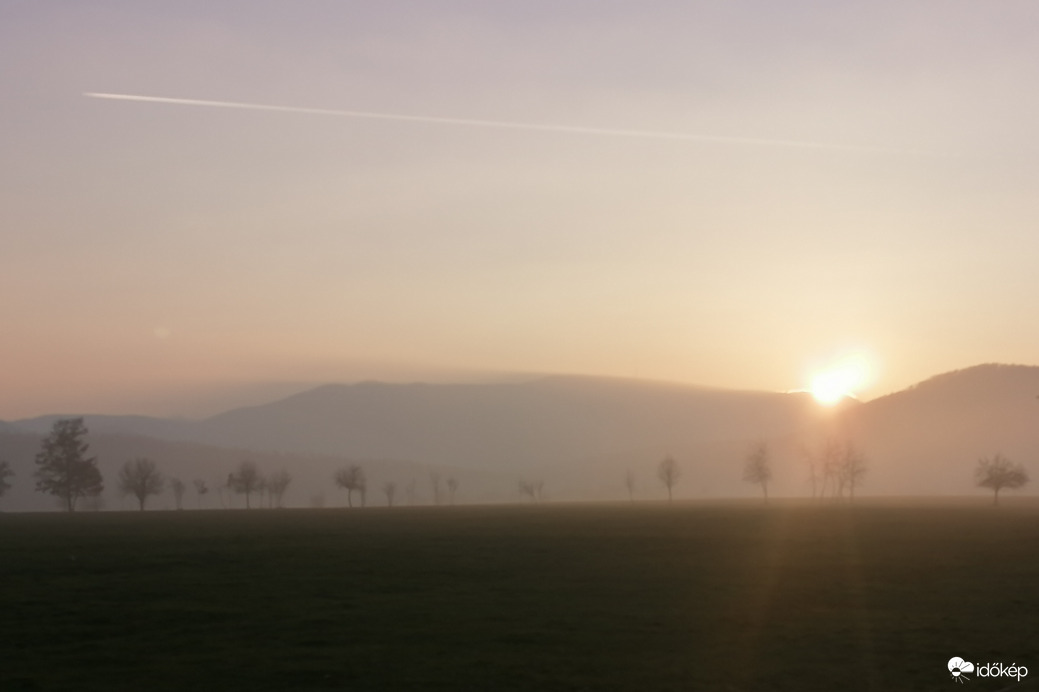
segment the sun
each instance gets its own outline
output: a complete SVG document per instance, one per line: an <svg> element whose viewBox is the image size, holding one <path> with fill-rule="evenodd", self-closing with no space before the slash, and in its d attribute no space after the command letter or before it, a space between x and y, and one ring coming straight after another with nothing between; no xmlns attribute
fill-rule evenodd
<svg viewBox="0 0 1039 692"><path fill-rule="evenodd" d="M811 380L810 390L815 399L823 406L833 406L848 397L855 397L858 390L868 382L871 369L868 361L864 356L856 355L844 358L833 363L824 370L816 373Z"/></svg>

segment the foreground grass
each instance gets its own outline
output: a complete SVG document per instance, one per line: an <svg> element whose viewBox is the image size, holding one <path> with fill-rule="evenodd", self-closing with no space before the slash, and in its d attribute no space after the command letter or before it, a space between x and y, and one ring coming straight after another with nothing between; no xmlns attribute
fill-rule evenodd
<svg viewBox="0 0 1039 692"><path fill-rule="evenodd" d="M953 656L1026 665L1039 676L1039 508L862 503L854 508L806 505L571 506L338 510L0 515L0 690L366 689L609 690L950 690L946 661ZM1010 683L973 679L972 689L1001 689Z"/></svg>

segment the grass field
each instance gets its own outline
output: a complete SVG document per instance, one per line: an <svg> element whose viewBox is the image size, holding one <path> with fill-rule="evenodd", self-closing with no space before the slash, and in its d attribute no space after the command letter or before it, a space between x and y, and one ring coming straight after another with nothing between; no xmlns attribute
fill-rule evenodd
<svg viewBox="0 0 1039 692"><path fill-rule="evenodd" d="M1025 504L993 508L976 501L955 503L864 502L854 507L779 502L768 508L747 504L528 506L378 509L0 515L0 690L370 690L958 690L945 667L951 656L1029 666L1032 683L1039 682L1039 507ZM964 689L1000 690L1017 681L973 678Z"/></svg>

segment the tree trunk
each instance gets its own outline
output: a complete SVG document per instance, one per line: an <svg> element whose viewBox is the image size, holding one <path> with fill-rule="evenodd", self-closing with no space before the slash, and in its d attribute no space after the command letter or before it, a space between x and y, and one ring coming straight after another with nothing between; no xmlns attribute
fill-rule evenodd
<svg viewBox="0 0 1039 692"><path fill-rule="evenodd" d="M998 506L998 498L999 488L994 489L994 500L993 504L994 506Z"/></svg>
<svg viewBox="0 0 1039 692"><path fill-rule="evenodd" d="M672 502L672 489L670 485L667 486L668 492L668 499L670 505Z"/></svg>
<svg viewBox="0 0 1039 692"><path fill-rule="evenodd" d="M768 502L768 496L767 485L766 483L762 483L763 492L764 498L764 503L767 504Z"/></svg>
<svg viewBox="0 0 1039 692"><path fill-rule="evenodd" d="M144 511L144 507L145 501L144 497L138 497L139 503L139 509L140 511Z"/></svg>

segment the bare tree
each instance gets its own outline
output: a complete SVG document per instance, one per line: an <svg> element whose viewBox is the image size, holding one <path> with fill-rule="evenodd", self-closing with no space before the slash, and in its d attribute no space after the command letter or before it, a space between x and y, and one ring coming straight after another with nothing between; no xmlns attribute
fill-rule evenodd
<svg viewBox="0 0 1039 692"><path fill-rule="evenodd" d="M768 447L764 441L757 441L752 447L746 458L743 473L743 480L760 486L763 492L764 503L768 503L768 485L772 479L772 472Z"/></svg>
<svg viewBox="0 0 1039 692"><path fill-rule="evenodd" d="M162 492L164 484L163 476L158 470L154 462L146 458L138 458L124 463L119 472L119 491L124 495L133 495L139 501L139 510L144 511L147 498L151 495L157 495Z"/></svg>
<svg viewBox="0 0 1039 692"><path fill-rule="evenodd" d="M1015 463L998 452L992 458L985 457L978 460L978 465L975 471L975 479L978 486L993 490L994 494L993 504L998 505L999 491L1005 488L1014 489L1022 487L1029 481L1029 477L1023 466L1019 463Z"/></svg>
<svg viewBox="0 0 1039 692"><path fill-rule="evenodd" d="M520 494L528 497L533 502L541 502L543 498L544 486L544 481L540 480L532 481L519 480L518 487Z"/></svg>
<svg viewBox="0 0 1039 692"><path fill-rule="evenodd" d="M806 445L802 444L799 449L801 457L808 468L809 482L811 489L811 496L813 499L818 497L819 489L821 482L821 473L819 457Z"/></svg>
<svg viewBox="0 0 1039 692"><path fill-rule="evenodd" d="M352 494L354 485L352 469L356 467L338 469L335 473L333 477L335 484L340 488L347 490L348 506L352 507Z"/></svg>
<svg viewBox="0 0 1039 692"><path fill-rule="evenodd" d="M429 484L433 486L433 504L436 505L441 504L441 474L436 471L429 471Z"/></svg>
<svg viewBox="0 0 1039 692"><path fill-rule="evenodd" d="M251 509L251 504L250 499L252 494L261 490L264 484L264 479L255 463L248 460L244 460L239 465L237 471L228 476L228 487L236 493L245 495L247 509Z"/></svg>
<svg viewBox="0 0 1039 692"><path fill-rule="evenodd" d="M449 504L454 506L456 492L459 486L458 480L454 477L449 477L446 482L448 490L449 498Z"/></svg>
<svg viewBox="0 0 1039 692"><path fill-rule="evenodd" d="M6 480L16 474L11 470L8 461L0 461L0 498L13 486Z"/></svg>
<svg viewBox="0 0 1039 692"><path fill-rule="evenodd" d="M862 483L867 471L866 458L850 441L845 444L839 469L840 479L839 487L848 489L849 501L854 501L855 489Z"/></svg>
<svg viewBox="0 0 1039 692"><path fill-rule="evenodd" d="M192 481L197 494L197 503L199 508L201 508L203 496L208 493L208 488L206 482L201 479L196 479Z"/></svg>
<svg viewBox="0 0 1039 692"><path fill-rule="evenodd" d="M659 463L657 471L658 478L667 489L669 504L672 500L672 489L677 483L681 476L681 470L674 458L669 455Z"/></svg>
<svg viewBox="0 0 1039 692"><path fill-rule="evenodd" d="M271 500L275 507L281 508L284 495L292 479L291 475L284 469L274 473L268 478L267 485Z"/></svg>
<svg viewBox="0 0 1039 692"><path fill-rule="evenodd" d="M178 478L171 478L169 482L174 496L176 510L180 510L183 509L183 497L185 492L186 486L184 482Z"/></svg>
<svg viewBox="0 0 1039 692"><path fill-rule="evenodd" d="M227 509L229 503L226 496L226 491L230 490L232 482L233 474L228 474L227 480L216 486L218 498L220 503L221 509Z"/></svg>
<svg viewBox="0 0 1039 692"><path fill-rule="evenodd" d="M838 498L843 495L843 484L840 469L844 452L844 445L835 437L829 437L823 444L818 463L821 478L820 497L825 497L828 490L832 497Z"/></svg>
<svg viewBox="0 0 1039 692"><path fill-rule="evenodd" d="M635 478L634 474L631 470L627 470L625 474L625 485L629 498L629 502L633 502L633 496L635 488Z"/></svg>
<svg viewBox="0 0 1039 692"><path fill-rule="evenodd" d="M37 481L35 490L59 497L68 512L74 511L78 500L83 497L98 497L103 489L103 480L97 465L96 457L86 457L89 445L83 441L88 431L81 418L59 420L55 422L49 435L42 440L41 451L34 457L38 468L35 474Z"/></svg>
<svg viewBox="0 0 1039 692"><path fill-rule="evenodd" d="M347 490L348 496L348 506L353 508L352 499L353 491L358 491L361 497L362 508L364 505L366 490L366 477L362 468L357 465L353 465L347 468L340 469L335 473L334 480L339 487Z"/></svg>
<svg viewBox="0 0 1039 692"><path fill-rule="evenodd" d="M397 487L395 482L386 482L383 486L383 492L387 499L387 507L393 507L395 493Z"/></svg>

